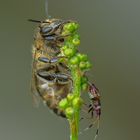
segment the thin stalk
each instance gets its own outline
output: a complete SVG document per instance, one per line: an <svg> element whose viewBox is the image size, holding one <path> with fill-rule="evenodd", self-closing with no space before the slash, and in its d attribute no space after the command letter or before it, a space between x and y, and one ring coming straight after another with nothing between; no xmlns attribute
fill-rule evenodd
<svg viewBox="0 0 140 140"><path fill-rule="evenodd" d="M70 129L70 134L71 132L70 136L70 140L78 140L79 128L79 118L80 108L77 108L77 110L76 108L72 119L70 121L69 119ZM72 70L73 85L73 93L75 97L80 97L81 89L81 79L80 70L75 68L70 69Z"/></svg>

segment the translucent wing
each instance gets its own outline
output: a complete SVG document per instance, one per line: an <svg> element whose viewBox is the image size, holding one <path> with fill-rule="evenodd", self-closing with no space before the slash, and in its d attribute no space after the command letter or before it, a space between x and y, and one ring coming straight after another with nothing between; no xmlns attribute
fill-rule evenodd
<svg viewBox="0 0 140 140"><path fill-rule="evenodd" d="M35 79L32 77L34 77L32 73L31 86L31 93L30 91L32 98L33 102L33 106L36 107L38 107L40 102L40 97L36 89L35 84Z"/></svg>
<svg viewBox="0 0 140 140"><path fill-rule="evenodd" d="M34 49L34 45L32 51L33 56L31 57L33 57L32 64L32 72L31 79L31 83L30 87L31 85L30 89L31 87L31 93L30 91L33 101L33 105L36 107L38 107L40 102L40 97L36 89L36 85L35 72L35 60L36 50Z"/></svg>

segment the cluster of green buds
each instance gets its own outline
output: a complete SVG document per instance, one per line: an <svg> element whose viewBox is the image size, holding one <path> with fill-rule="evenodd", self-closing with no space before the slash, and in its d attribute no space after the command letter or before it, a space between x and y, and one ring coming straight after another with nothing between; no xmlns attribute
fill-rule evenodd
<svg viewBox="0 0 140 140"><path fill-rule="evenodd" d="M67 95L67 98L62 99L59 103L59 108L63 110L64 110L65 113L67 118L70 119L72 119L75 112L75 111L79 110L81 105L82 105L83 102L81 98L77 97L73 94L72 95L71 93Z"/></svg>
<svg viewBox="0 0 140 140"><path fill-rule="evenodd" d="M61 52L64 56L68 58L69 65L72 67L75 66L73 67L78 67L83 71L89 70L91 68L91 64L88 60L88 59L87 55L79 53L77 49L77 48L80 44L80 38L77 32L77 30L79 26L78 24L73 22L74 23L68 23L64 25L63 31L62 33L63 35L70 34L70 36L68 36L62 48L61 47Z"/></svg>
<svg viewBox="0 0 140 140"><path fill-rule="evenodd" d="M77 30L79 26L76 22L71 22L64 25L62 35L68 35L68 38L67 36L64 43L61 47L61 56L63 56L67 58L67 64L70 69L73 73L80 72L76 75L77 74L72 75L73 85L74 83L74 89L77 85L79 88L77 89L81 89L78 92L73 89L72 93L67 95L67 97L60 101L59 105L60 109L64 110L65 113L68 119L70 119L72 118L74 113L80 108L83 102L80 96L81 90L85 90L87 87L87 81L88 81L87 77L84 76L85 71L89 70L91 68L91 64L88 60L87 55L79 53L78 51L78 47L80 44L80 38L77 32ZM78 78L79 80L79 81L77 80Z"/></svg>

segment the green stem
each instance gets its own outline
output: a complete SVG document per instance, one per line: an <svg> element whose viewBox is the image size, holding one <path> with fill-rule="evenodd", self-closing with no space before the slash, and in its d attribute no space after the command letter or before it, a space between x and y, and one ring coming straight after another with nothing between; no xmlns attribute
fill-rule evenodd
<svg viewBox="0 0 140 140"><path fill-rule="evenodd" d="M70 120L69 121L70 127L70 131L71 135L70 136L70 140L78 140L79 128L79 118L80 108L76 108L78 109L75 109L74 115L72 119ZM80 97L81 89L81 77L80 70L76 68L71 68L73 81L73 93L75 97Z"/></svg>

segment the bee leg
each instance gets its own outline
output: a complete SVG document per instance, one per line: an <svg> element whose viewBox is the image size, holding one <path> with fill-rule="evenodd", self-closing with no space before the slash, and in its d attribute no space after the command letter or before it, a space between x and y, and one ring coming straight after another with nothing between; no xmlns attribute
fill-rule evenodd
<svg viewBox="0 0 140 140"><path fill-rule="evenodd" d="M28 21L32 22L41 23L41 21L40 20L28 19Z"/></svg>
<svg viewBox="0 0 140 140"><path fill-rule="evenodd" d="M94 110L92 106L92 104L87 105L87 104L84 103L84 106L87 108L82 108L82 111L87 114L87 113L90 114L91 112L91 117L86 117L86 119L93 119L94 114Z"/></svg>

